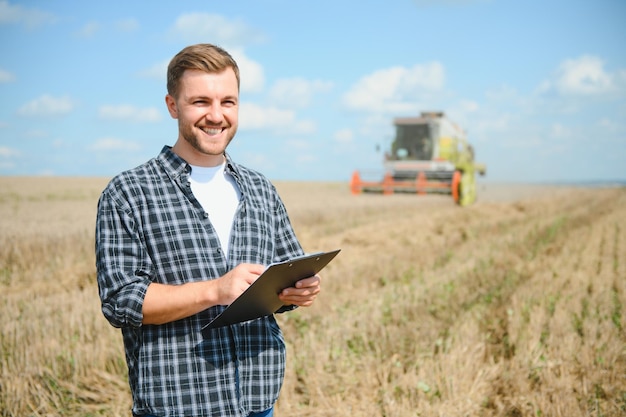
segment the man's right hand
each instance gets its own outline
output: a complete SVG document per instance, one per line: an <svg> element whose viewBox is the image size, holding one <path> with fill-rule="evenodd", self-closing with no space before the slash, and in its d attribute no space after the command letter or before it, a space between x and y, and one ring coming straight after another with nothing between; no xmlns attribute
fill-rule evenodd
<svg viewBox="0 0 626 417"><path fill-rule="evenodd" d="M217 305L229 305L247 289L262 274L265 269L264 265L256 264L239 264L239 265L221 277L213 281L216 285L217 295Z"/></svg>
<svg viewBox="0 0 626 417"><path fill-rule="evenodd" d="M211 280L192 282L180 285L153 283L149 285L144 298L142 310L143 316L143 324L162 324L185 318L198 313L210 307L217 305L229 305L251 285L261 274L266 268L261 264L241 264L236 267L221 277Z"/></svg>

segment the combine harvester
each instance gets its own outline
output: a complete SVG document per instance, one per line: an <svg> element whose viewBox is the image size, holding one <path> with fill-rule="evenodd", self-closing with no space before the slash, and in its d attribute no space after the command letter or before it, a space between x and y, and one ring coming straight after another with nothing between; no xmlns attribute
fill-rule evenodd
<svg viewBox="0 0 626 417"><path fill-rule="evenodd" d="M476 174L485 175L486 165L474 163L474 152L472 146L467 142L465 132L450 120L441 112L422 112L420 117L402 118L395 118L396 135L391 145L390 151L385 153L384 166L385 173L382 180L364 181L359 170L353 173L350 185L352 194L359 194L365 192L373 192L385 194L402 193L431 194L435 193L451 195L455 202L462 206L472 204L476 198Z"/></svg>

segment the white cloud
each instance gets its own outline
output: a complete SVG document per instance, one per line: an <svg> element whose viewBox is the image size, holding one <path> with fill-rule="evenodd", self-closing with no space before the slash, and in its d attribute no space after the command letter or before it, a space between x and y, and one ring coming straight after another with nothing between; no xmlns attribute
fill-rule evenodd
<svg viewBox="0 0 626 417"><path fill-rule="evenodd" d="M48 95L43 95L27 103L18 109L17 114L21 116L30 117L53 116L62 116L70 113L74 108L75 104L71 98L67 96L59 97L55 97Z"/></svg>
<svg viewBox="0 0 626 417"><path fill-rule="evenodd" d="M1 69L0 70L0 83L9 83L15 81L16 78L14 74L5 70Z"/></svg>
<svg viewBox="0 0 626 417"><path fill-rule="evenodd" d="M318 80L307 80L303 78L290 78L276 81L269 92L269 99L273 104L301 108L308 107L311 103L313 96L318 93L324 93L330 91L333 86L333 82Z"/></svg>
<svg viewBox="0 0 626 417"><path fill-rule="evenodd" d="M465 126L467 126L469 121L474 119L480 112L480 104L476 101L464 99L460 99L451 103L443 109L445 115L458 125L465 130Z"/></svg>
<svg viewBox="0 0 626 417"><path fill-rule="evenodd" d="M89 22L88 22L81 27L76 33L77 36L81 38L90 38L94 36L101 28L102 27L100 23L93 21Z"/></svg>
<svg viewBox="0 0 626 417"><path fill-rule="evenodd" d="M472 113L476 111L480 108L480 106L476 101L470 100L462 100L458 103L458 107L459 111L461 111L465 113Z"/></svg>
<svg viewBox="0 0 626 417"><path fill-rule="evenodd" d="M39 139L48 137L49 133L48 131L40 129L32 129L24 132L23 135L25 138L34 139Z"/></svg>
<svg viewBox="0 0 626 417"><path fill-rule="evenodd" d="M310 149L311 149L311 141L302 139L290 139L286 141L286 146L294 150L299 152L306 151Z"/></svg>
<svg viewBox="0 0 626 417"><path fill-rule="evenodd" d="M53 23L57 20L55 16L47 12L32 8L28 9L18 5L13 5L5 0L0 0L0 24L19 24L24 25L28 28L31 29L46 23Z"/></svg>
<svg viewBox="0 0 626 417"><path fill-rule="evenodd" d="M0 157L4 158L8 158L21 155L19 151L15 149L7 147L0 147Z"/></svg>
<svg viewBox="0 0 626 417"><path fill-rule="evenodd" d="M297 120L296 113L292 110L281 109L274 107L263 106L252 103L242 103L240 106L239 125L242 130L271 130L279 133L290 134L308 134L316 131L316 126L313 121L305 120Z"/></svg>
<svg viewBox="0 0 626 417"><path fill-rule="evenodd" d="M621 134L623 135L626 131L626 127L622 120L618 121L607 117L603 117L597 122L597 126L603 131L608 132L614 134Z"/></svg>
<svg viewBox="0 0 626 417"><path fill-rule="evenodd" d="M18 157L22 154L17 149L1 146L0 146L0 170L5 170L10 171L17 167Z"/></svg>
<svg viewBox="0 0 626 417"><path fill-rule="evenodd" d="M131 105L121 105L115 106L105 105L100 107L98 114L99 118L106 120L115 120L131 122L138 122L142 123L147 122L157 122L162 119L160 111L155 108L138 108Z"/></svg>
<svg viewBox="0 0 626 417"><path fill-rule="evenodd" d="M313 163L319 159L314 148L314 143L310 140L299 138L290 138L283 141L281 147L283 151L281 158L288 158L289 162L282 162L285 163L290 163L297 166L301 169L305 165Z"/></svg>
<svg viewBox="0 0 626 417"><path fill-rule="evenodd" d="M554 138L567 138L572 136L572 129L560 123L554 123L550 128L550 136Z"/></svg>
<svg viewBox="0 0 626 417"><path fill-rule="evenodd" d="M354 134L352 130L347 128L345 129L341 129L335 132L333 136L335 140L336 141L340 143L347 144L352 142L353 140Z"/></svg>
<svg viewBox="0 0 626 417"><path fill-rule="evenodd" d="M610 91L612 87L612 77L604 71L604 64L599 58L590 56L584 56L574 60L567 60L562 63L558 71L556 82L556 87L558 91L564 94L601 94Z"/></svg>
<svg viewBox="0 0 626 417"><path fill-rule="evenodd" d="M114 138L101 138L94 142L90 147L91 150L96 151L136 151L142 148L137 143Z"/></svg>
<svg viewBox="0 0 626 417"><path fill-rule="evenodd" d="M343 97L345 105L352 109L377 112L384 111L397 113L401 112L416 111L416 105L417 101L443 89L445 81L445 73L443 65L437 62L433 62L428 64L416 65L410 68L402 67L395 67L379 70L360 79Z"/></svg>
<svg viewBox="0 0 626 417"><path fill-rule="evenodd" d="M14 169L17 165L16 163L7 161L1 161L0 159L0 170L6 170L8 171Z"/></svg>
<svg viewBox="0 0 626 417"><path fill-rule="evenodd" d="M595 96L616 93L624 76L620 73L612 74L606 71L604 67L604 63L600 58L593 56L586 55L575 59L568 59L561 63L551 78L543 82L538 89L540 93L555 92L563 96Z"/></svg>
<svg viewBox="0 0 626 417"><path fill-rule="evenodd" d="M116 20L115 24L115 28L119 31L128 33L137 31L140 27L139 23L136 19L132 18L128 18L124 19Z"/></svg>
<svg viewBox="0 0 626 417"><path fill-rule="evenodd" d="M220 15L208 13L187 13L179 16L170 30L170 33L173 37L182 39L189 42L205 42L208 38L213 43L229 47L240 46L265 40L265 36L259 31L251 27L241 20L234 20L226 18Z"/></svg>
<svg viewBox="0 0 626 417"><path fill-rule="evenodd" d="M162 61L155 64L150 67L140 71L138 74L140 77L145 78L155 79L161 81L165 83L167 75L167 69L170 59Z"/></svg>
<svg viewBox="0 0 626 417"><path fill-rule="evenodd" d="M513 86L506 84L502 84L497 86L486 91L485 95L488 99L497 101L498 100L507 101L516 100L518 96L518 92Z"/></svg>
<svg viewBox="0 0 626 417"><path fill-rule="evenodd" d="M248 57L242 50L236 48L229 51L233 58L237 63L240 73L240 88L242 92L259 92L263 90L265 82L265 77L263 68L261 64Z"/></svg>
<svg viewBox="0 0 626 417"><path fill-rule="evenodd" d="M75 34L77 37L86 39L94 37L96 34L104 29L109 30L113 30L117 32L128 33L137 31L139 28L139 23L136 19L130 18L125 19L121 19L111 23L110 22L103 24L97 21L91 21L84 24Z"/></svg>
<svg viewBox="0 0 626 417"><path fill-rule="evenodd" d="M257 167L257 169L263 168L266 173L269 169L273 169L276 165L274 159L270 158L268 154L257 152L253 153L244 151L242 154L242 162L251 167Z"/></svg>
<svg viewBox="0 0 626 417"><path fill-rule="evenodd" d="M484 116L481 118L476 120L473 124L478 132L485 134L490 133L490 134L506 132L506 131L511 130L513 125L515 121L511 114L505 113L499 114L495 113L488 117Z"/></svg>

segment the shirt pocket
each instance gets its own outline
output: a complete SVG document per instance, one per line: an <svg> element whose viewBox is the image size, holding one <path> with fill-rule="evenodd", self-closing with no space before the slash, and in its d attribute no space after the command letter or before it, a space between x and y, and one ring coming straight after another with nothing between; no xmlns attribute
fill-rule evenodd
<svg viewBox="0 0 626 417"><path fill-rule="evenodd" d="M231 249L237 251L236 257L240 262L257 263L266 265L273 262L273 256L276 236L275 227L275 219L274 214L265 206L258 205L253 202L244 202L237 218L235 229L235 243Z"/></svg>

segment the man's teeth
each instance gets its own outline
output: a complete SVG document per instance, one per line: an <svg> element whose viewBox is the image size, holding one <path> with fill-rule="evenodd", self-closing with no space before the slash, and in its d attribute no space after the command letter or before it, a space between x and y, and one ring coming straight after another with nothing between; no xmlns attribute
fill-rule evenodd
<svg viewBox="0 0 626 417"><path fill-rule="evenodd" d="M215 135L219 134L222 130L221 128L215 128L211 129L207 128L204 128L203 131L209 135Z"/></svg>

